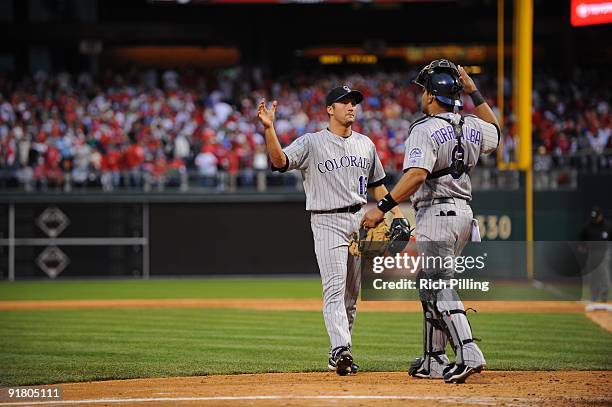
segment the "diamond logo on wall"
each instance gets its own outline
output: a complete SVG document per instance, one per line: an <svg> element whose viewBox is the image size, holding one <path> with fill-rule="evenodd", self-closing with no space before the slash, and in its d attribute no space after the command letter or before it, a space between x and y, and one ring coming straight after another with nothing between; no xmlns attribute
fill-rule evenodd
<svg viewBox="0 0 612 407"><path fill-rule="evenodd" d="M45 209L37 219L36 222L40 229L44 231L49 237L54 238L63 232L70 223L69 219L59 208L52 206Z"/></svg>
<svg viewBox="0 0 612 407"><path fill-rule="evenodd" d="M62 250L55 246L48 247L36 258L36 263L41 269L44 272L52 279L56 278L69 264L70 260L66 254Z"/></svg>

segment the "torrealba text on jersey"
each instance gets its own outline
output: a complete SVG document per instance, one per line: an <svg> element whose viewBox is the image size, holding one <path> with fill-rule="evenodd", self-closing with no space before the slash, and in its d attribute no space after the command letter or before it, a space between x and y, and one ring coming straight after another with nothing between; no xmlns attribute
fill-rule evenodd
<svg viewBox="0 0 612 407"><path fill-rule="evenodd" d="M448 141L451 141L456 139L454 132L453 127L450 125L437 130L429 136L440 146ZM463 133L463 139L476 145L480 145L481 141L481 132L475 129L469 127L465 127L467 131Z"/></svg>

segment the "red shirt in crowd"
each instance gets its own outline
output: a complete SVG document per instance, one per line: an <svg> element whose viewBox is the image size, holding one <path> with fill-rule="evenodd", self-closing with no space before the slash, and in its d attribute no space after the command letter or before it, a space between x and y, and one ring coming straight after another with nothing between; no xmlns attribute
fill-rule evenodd
<svg viewBox="0 0 612 407"><path fill-rule="evenodd" d="M101 163L101 171L120 171L120 165L121 153L116 150L110 150L105 154L103 155Z"/></svg>
<svg viewBox="0 0 612 407"><path fill-rule="evenodd" d="M129 170L136 168L141 165L144 161L144 150L140 144L131 144L126 150L124 154L124 160L126 168Z"/></svg>

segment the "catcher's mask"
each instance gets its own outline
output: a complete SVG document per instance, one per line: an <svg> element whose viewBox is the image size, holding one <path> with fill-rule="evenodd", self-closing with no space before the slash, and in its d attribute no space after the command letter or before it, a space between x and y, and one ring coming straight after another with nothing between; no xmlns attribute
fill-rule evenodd
<svg viewBox="0 0 612 407"><path fill-rule="evenodd" d="M447 106L462 108L463 106L460 97L460 93L463 88L460 79L460 74L455 64L445 59L439 59L431 62L423 68L413 82L426 90L433 95L441 103Z"/></svg>

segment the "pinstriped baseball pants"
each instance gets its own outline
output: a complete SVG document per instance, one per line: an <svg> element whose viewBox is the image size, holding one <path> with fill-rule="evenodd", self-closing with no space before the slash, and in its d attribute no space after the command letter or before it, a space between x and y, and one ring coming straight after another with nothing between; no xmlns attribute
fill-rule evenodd
<svg viewBox="0 0 612 407"><path fill-rule="evenodd" d="M423 253L427 256L439 256L443 258L447 256L459 256L467 243L471 238L471 229L473 214L470 206L464 200L456 200L456 204L440 204L418 208L416 219L416 236L418 253ZM475 367L485 363L484 356L476 343L472 342L461 346L455 350L457 354L457 363ZM440 312L458 309L464 310L463 304L454 289L448 289L437 292L435 305ZM461 313L449 317L457 336L456 342L466 339L472 339L472 332L467 317ZM443 351L446 346L447 336L440 330L434 327L432 335L432 351ZM453 269L431 270L422 269L426 276L434 279L441 278L446 279L454 277L455 273ZM448 211L455 211L455 216L448 216Z"/></svg>
<svg viewBox="0 0 612 407"><path fill-rule="evenodd" d="M416 216L416 242L443 242L448 243L446 246L446 253L434 253L444 255L459 255L467 243L471 238L471 224L473 216L471 208L464 200L457 200L457 204L441 204L423 207L418 210ZM440 216L440 212L446 213L453 210L457 216Z"/></svg>
<svg viewBox="0 0 612 407"><path fill-rule="evenodd" d="M356 315L356 302L359 294L361 279L361 268L360 259L349 254L348 247L352 233L359 228L360 221L365 210L363 207L358 213L316 214L311 214L311 225L313 233L315 252L320 272L323 292L323 314L332 349L341 346L352 346L351 335Z"/></svg>

